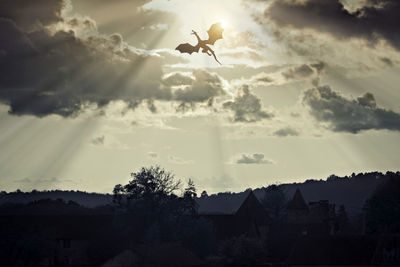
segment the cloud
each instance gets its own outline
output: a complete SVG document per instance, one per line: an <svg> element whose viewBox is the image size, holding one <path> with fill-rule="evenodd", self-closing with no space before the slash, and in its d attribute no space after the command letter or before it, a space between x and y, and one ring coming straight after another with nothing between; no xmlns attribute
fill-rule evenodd
<svg viewBox="0 0 400 267"><path fill-rule="evenodd" d="M0 18L8 19L12 21L16 24L21 28L25 30L30 31L43 25L48 25L62 20L61 13L63 9L66 5L68 1L62 0L37 0L33 1L21 0L2 0L0 4Z"/></svg>
<svg viewBox="0 0 400 267"><path fill-rule="evenodd" d="M45 116L51 114L56 114L66 117L77 115L88 106L104 107L112 101L122 100L128 103L131 108L135 107L142 101L146 99L171 100L172 96L170 90L161 88L163 58L157 54L151 55L132 50L129 46L123 45L116 35L106 36L92 36L86 39L82 39L76 36L73 31L57 31L54 35L44 29L31 32L25 32L12 21L5 19L0 19L0 28L4 37L0 41L0 49L3 55L0 62L0 70L3 74L0 78L0 101L10 106L10 113L19 115L28 114L39 116Z"/></svg>
<svg viewBox="0 0 400 267"><path fill-rule="evenodd" d="M398 31L400 24L400 20L398 15L400 12L400 2L396 0L372 0L366 1L368 4L351 11L347 10L340 0L331 0L327 1L315 0L307 0L303 1L291 0L286 1L274 1L265 12L265 16L269 18L281 27L289 26L294 28L301 29L307 28L322 32L327 33L339 39L360 38L367 40L372 44L381 39L385 40L398 50L400 49L400 38Z"/></svg>
<svg viewBox="0 0 400 267"><path fill-rule="evenodd" d="M158 153L154 152L148 152L148 156L153 159L158 158Z"/></svg>
<svg viewBox="0 0 400 267"><path fill-rule="evenodd" d="M217 96L220 96L225 94L222 81L219 75L215 74L202 70L194 70L193 75L194 79L191 85L183 89L177 89L174 93L174 100L186 103L201 102L207 101Z"/></svg>
<svg viewBox="0 0 400 267"><path fill-rule="evenodd" d="M224 48L229 49L246 48L251 49L255 51L258 51L266 47L265 43L259 40L258 36L254 33L251 31L237 31L237 29L233 30L234 29L226 29L224 32Z"/></svg>
<svg viewBox="0 0 400 267"><path fill-rule="evenodd" d="M259 77L256 78L256 82L267 83L272 83L274 80L270 77L266 75L265 76Z"/></svg>
<svg viewBox="0 0 400 267"><path fill-rule="evenodd" d="M299 118L301 115L297 112L292 112L291 111L290 116L294 118Z"/></svg>
<svg viewBox="0 0 400 267"><path fill-rule="evenodd" d="M0 102L9 106L9 113L16 115L30 114L40 117L55 114L65 117L73 117L88 109L101 109L113 102L121 100L128 104L128 109L134 109L144 102L151 112L156 112L155 100L168 101L186 101L201 102L221 92L221 84L210 74L213 79L204 74L195 74L197 79L188 90L177 91L175 96L168 83L172 81L162 79L165 75L162 65L182 61L178 57L166 51L158 52L141 50L131 46L123 40L121 34L113 33L106 35L98 33L96 23L93 19L74 14L68 16L62 15L66 8L71 8L69 2L40 0L36 1L27 1L19 0L2 2L0 10L0 31L2 35L0 42ZM149 1L133 1L117 0L122 5L132 5L139 7ZM137 21L135 16L146 17L136 7L130 19ZM89 11L81 1L73 2L79 6L79 10ZM109 1L94 0L102 5L110 8Z"/></svg>
<svg viewBox="0 0 400 267"><path fill-rule="evenodd" d="M263 109L261 101L259 98L251 93L249 87L245 84L239 91L239 92L233 101L228 101L223 104L223 108L231 110L234 112L233 122L243 122L247 123L260 121L260 120L272 118L274 115L264 110Z"/></svg>
<svg viewBox="0 0 400 267"><path fill-rule="evenodd" d="M321 74L321 72L325 69L326 65L324 62L320 61L321 62L318 62L310 64L310 66L316 70L317 74Z"/></svg>
<svg viewBox="0 0 400 267"><path fill-rule="evenodd" d="M102 136L99 136L92 138L91 143L96 146L101 145L103 145L105 140L105 136L104 135L100 135Z"/></svg>
<svg viewBox="0 0 400 267"><path fill-rule="evenodd" d="M217 68L212 69L212 71L223 77L226 81L233 81L239 79L249 79L253 77L259 77L275 73L285 68L285 65L264 65L256 67L257 66L252 66L248 64L235 64L231 66L221 66Z"/></svg>
<svg viewBox="0 0 400 267"><path fill-rule="evenodd" d="M192 85L194 81L194 77L186 75L186 74L178 72L174 73L172 73L167 76L163 79L163 83L167 86L177 86L188 85Z"/></svg>
<svg viewBox="0 0 400 267"><path fill-rule="evenodd" d="M239 164L274 164L274 161L273 161L269 159L265 159L265 155L261 153L248 154L244 153L235 157L234 162L234 163Z"/></svg>
<svg viewBox="0 0 400 267"><path fill-rule="evenodd" d="M290 69L282 73L282 74L287 80L291 79L300 78L305 78L311 76L314 72L312 68L305 64L295 68Z"/></svg>
<svg viewBox="0 0 400 267"><path fill-rule="evenodd" d="M107 135L107 139L103 133L103 135L99 135L94 137L90 140L90 144L94 146L101 147L106 149L119 150L125 150L130 148L127 144L123 143L113 135Z"/></svg>
<svg viewBox="0 0 400 267"><path fill-rule="evenodd" d="M223 83L223 79L217 74L204 70L192 70L192 73L184 72L175 72L165 76L163 79L163 86L172 92L172 100L177 102L180 104L176 107L176 111L185 113L190 110L194 111L198 106L199 103L207 103L208 107L212 107L215 97L222 96L226 94Z"/></svg>
<svg viewBox="0 0 400 267"><path fill-rule="evenodd" d="M273 133L276 136L282 137L291 136L298 136L299 134L299 132L297 130L290 127L285 127L287 128L283 128L278 130Z"/></svg>
<svg viewBox="0 0 400 267"><path fill-rule="evenodd" d="M239 51L225 52L220 54L221 56L233 58L240 58L249 59L256 62L261 62L265 60L265 58L260 54L254 51L250 50L246 51Z"/></svg>
<svg viewBox="0 0 400 267"><path fill-rule="evenodd" d="M315 73L320 74L323 70L325 66L326 65L322 62L316 62L318 63L309 64L311 65L304 64L300 66L292 68L283 72L282 73L286 80L306 78L311 76Z"/></svg>
<svg viewBox="0 0 400 267"><path fill-rule="evenodd" d="M193 160L187 160L177 156L171 155L168 156L168 161L171 163L181 165L192 164L194 163Z"/></svg>
<svg viewBox="0 0 400 267"><path fill-rule="evenodd" d="M142 47L151 46L150 49L154 48L165 33L165 29L174 23L178 18L175 13L146 8L143 6L152 0L92 0L88 1L72 0L72 4L76 13L88 15L96 21L100 32L107 34L111 34L117 31L123 35L129 44Z"/></svg>
<svg viewBox="0 0 400 267"><path fill-rule="evenodd" d="M380 60L388 66L391 67L394 65L393 61L389 58L385 57L381 57Z"/></svg>
<svg viewBox="0 0 400 267"><path fill-rule="evenodd" d="M320 86L307 90L304 94L303 102L310 108L310 114L320 122L326 123L329 128L337 132L342 132L357 133L364 130L377 129L375 130L383 129L400 131L400 114L390 110L378 107L374 97L371 93L367 93L356 99L349 99L332 90L329 86Z"/></svg>

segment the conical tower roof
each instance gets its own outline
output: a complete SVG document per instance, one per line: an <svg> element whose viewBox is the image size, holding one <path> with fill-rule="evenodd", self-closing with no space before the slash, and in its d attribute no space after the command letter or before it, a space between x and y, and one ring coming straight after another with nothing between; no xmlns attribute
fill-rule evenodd
<svg viewBox="0 0 400 267"><path fill-rule="evenodd" d="M308 210L308 206L305 201L303 197L299 188L297 188L293 197L291 201L288 203L287 208L289 210Z"/></svg>

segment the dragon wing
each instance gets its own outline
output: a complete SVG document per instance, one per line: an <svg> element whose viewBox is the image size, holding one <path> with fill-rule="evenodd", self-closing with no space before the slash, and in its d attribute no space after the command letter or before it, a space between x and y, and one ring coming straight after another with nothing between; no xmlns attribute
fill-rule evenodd
<svg viewBox="0 0 400 267"><path fill-rule="evenodd" d="M209 36L208 40L206 40L206 43L209 44L214 45L214 43L218 40L223 38L222 34L224 30L221 25L221 23L216 23L212 25L211 25L210 29L207 32Z"/></svg>
<svg viewBox="0 0 400 267"><path fill-rule="evenodd" d="M183 43L185 44L181 44L177 46L175 50L177 50L181 52L181 53L185 53L192 54L194 52L198 52L200 47L198 46L194 46L188 43Z"/></svg>

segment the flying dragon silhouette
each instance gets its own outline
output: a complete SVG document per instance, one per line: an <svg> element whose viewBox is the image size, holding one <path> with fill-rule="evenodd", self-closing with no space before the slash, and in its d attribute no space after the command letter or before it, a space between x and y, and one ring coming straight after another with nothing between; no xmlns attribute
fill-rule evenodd
<svg viewBox="0 0 400 267"><path fill-rule="evenodd" d="M177 50L181 52L182 53L186 53L191 54L194 52L198 53L200 48L202 49L201 53L205 53L210 56L212 55L217 62L222 65L218 60L216 56L214 51L208 46L210 45L214 45L214 43L218 40L223 38L222 34L223 32L223 28L221 27L221 23L216 23L212 25L211 25L210 29L207 32L209 37L208 40L202 40L199 36L196 31L192 30L191 34L195 35L198 41L197 45L195 46L192 45L188 43L179 44L176 48L175 50Z"/></svg>

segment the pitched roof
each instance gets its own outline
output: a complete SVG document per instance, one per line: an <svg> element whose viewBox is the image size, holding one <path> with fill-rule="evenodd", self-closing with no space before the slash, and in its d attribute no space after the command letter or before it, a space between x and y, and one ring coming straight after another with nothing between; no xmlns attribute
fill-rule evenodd
<svg viewBox="0 0 400 267"><path fill-rule="evenodd" d="M236 213L246 199L250 193L247 191L242 193L236 194L225 193L221 193L217 195L213 195L206 197L197 198L196 201L198 205L198 211L197 209L198 214L204 215L208 214L212 215L213 214L217 215L220 214L228 215L228 214L232 215Z"/></svg>
<svg viewBox="0 0 400 267"><path fill-rule="evenodd" d="M221 240L235 236L238 236L244 234L253 234L260 236L263 234L262 229L265 226L270 223L270 219L267 213L253 192L250 191L243 195L247 197L245 198L235 212L230 214L209 214L211 213L206 214L204 213L199 215L212 220L216 234L217 239Z"/></svg>
<svg viewBox="0 0 400 267"><path fill-rule="evenodd" d="M308 210L308 206L305 201L303 197L299 188L297 188L295 193L291 201L288 202L287 209L290 210Z"/></svg>
<svg viewBox="0 0 400 267"><path fill-rule="evenodd" d="M250 217L254 216L254 215L258 217L261 216L265 216L263 217L268 218L267 212L266 211L257 198L253 192L254 191L250 191L246 198L236 212L236 215L243 216L250 216Z"/></svg>

